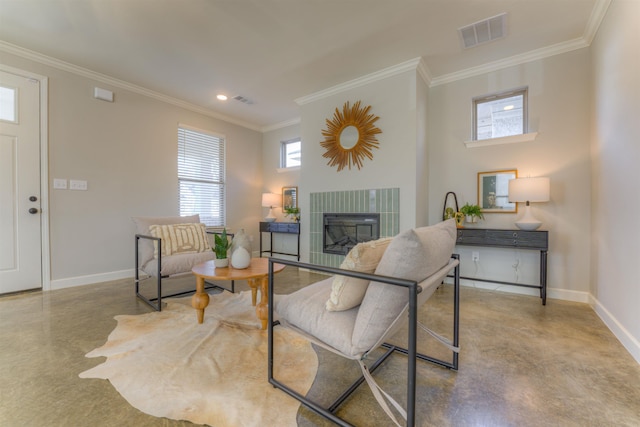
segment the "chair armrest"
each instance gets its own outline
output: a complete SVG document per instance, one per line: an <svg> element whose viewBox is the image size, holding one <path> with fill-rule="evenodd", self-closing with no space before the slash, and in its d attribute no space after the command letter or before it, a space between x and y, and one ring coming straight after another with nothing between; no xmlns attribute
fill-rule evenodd
<svg viewBox="0 0 640 427"><path fill-rule="evenodd" d="M157 276L155 277L160 277L161 266L162 256L162 239L158 237L140 234L135 234L135 260L136 278L139 270L139 240L142 239L157 241L158 246L157 251L158 255L157 257L158 261L157 268Z"/></svg>
<svg viewBox="0 0 640 427"><path fill-rule="evenodd" d="M400 286L409 288L413 286L417 286L417 281L410 280L393 277L361 272L345 269L318 265L283 259L270 257L269 260L269 279L272 283L273 269L272 265L275 263L302 268L312 271L317 271L327 273L333 275L340 275L388 284L396 286ZM454 254L449 264L451 269L455 268L459 263L458 255ZM418 288L418 293L422 290Z"/></svg>

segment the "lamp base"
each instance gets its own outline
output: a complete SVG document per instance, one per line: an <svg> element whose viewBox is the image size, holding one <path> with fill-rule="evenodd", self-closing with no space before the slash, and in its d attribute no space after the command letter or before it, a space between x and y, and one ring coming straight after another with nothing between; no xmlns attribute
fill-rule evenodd
<svg viewBox="0 0 640 427"><path fill-rule="evenodd" d="M529 203L528 205L528 201L525 208L525 212L523 216L519 221L515 222L515 225L520 229L526 231L533 231L541 226L541 222L536 219L531 213Z"/></svg>
<svg viewBox="0 0 640 427"><path fill-rule="evenodd" d="M276 218L273 212L273 208L271 207L268 214L264 219L265 222L275 222L276 220Z"/></svg>
<svg viewBox="0 0 640 427"><path fill-rule="evenodd" d="M541 226L541 222L516 222L515 225L520 229L526 231L533 231L537 229Z"/></svg>

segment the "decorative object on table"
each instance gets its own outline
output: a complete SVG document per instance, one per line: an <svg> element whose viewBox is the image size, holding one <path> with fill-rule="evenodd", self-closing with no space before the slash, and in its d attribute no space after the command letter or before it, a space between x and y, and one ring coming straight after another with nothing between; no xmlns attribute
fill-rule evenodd
<svg viewBox="0 0 640 427"><path fill-rule="evenodd" d="M517 170L504 170L485 172L479 172L477 180L478 190L478 204L484 213L517 213L517 204L510 201L509 196L509 180L517 178Z"/></svg>
<svg viewBox="0 0 640 427"><path fill-rule="evenodd" d="M221 234L214 234L214 247L212 248L215 253L216 257L214 261L214 265L218 268L224 268L228 266L229 259L228 258L228 250L230 246L230 243L227 235L226 228L224 228Z"/></svg>
<svg viewBox="0 0 640 427"><path fill-rule="evenodd" d="M282 207L284 211L290 208L298 208L297 195L297 188L299 187L293 186L288 187L282 187Z"/></svg>
<svg viewBox="0 0 640 427"><path fill-rule="evenodd" d="M357 101L352 107L347 100L341 113L336 107L332 120L326 119L327 130L321 130L325 140L319 144L327 151L322 156L329 159L327 164L332 167L337 165L339 173L346 165L350 170L353 163L359 170L363 165L363 160L366 156L372 161L373 157L372 149L377 148L379 144L375 136L383 132L373 124L380 118L369 113L371 106L360 108L361 101Z"/></svg>
<svg viewBox="0 0 640 427"><path fill-rule="evenodd" d="M456 227L458 228L462 228L464 227L463 223L464 223L465 216L461 211L460 213L459 211L454 214L454 218L456 223Z"/></svg>
<svg viewBox="0 0 640 427"><path fill-rule="evenodd" d="M455 214L459 211L458 203L456 194L453 192L446 192L445 199L443 207L443 220L452 219L450 218L455 218ZM448 206L448 202L451 195L452 196L455 204L452 206ZM454 208L455 205L455 210Z"/></svg>
<svg viewBox="0 0 640 427"><path fill-rule="evenodd" d="M548 202L550 199L550 179L547 177L538 177L534 178L529 177L525 178L520 178L509 180L508 191L509 201L516 203L519 202L526 202L525 212L522 218L515 222L516 226L522 230L533 231L540 227L541 222L532 215L530 208L530 202Z"/></svg>
<svg viewBox="0 0 640 427"><path fill-rule="evenodd" d="M193 321L189 298L171 299L161 313L116 316L117 325L106 340L105 344L87 354L89 358L104 356L106 360L94 360L97 366L79 374L82 381L98 383L98 379L107 380L130 405L151 416L190 421L198 425L233 426L297 426L298 402L276 389L266 381L268 367L266 362L267 334L262 331L251 302L251 292L235 293L228 292L212 295L210 308L201 326ZM280 328L273 336L275 345L292 358L274 362L273 370L281 375L287 374L298 392L305 394L311 388L318 369L317 355L310 343L296 333ZM166 420L159 419L156 424L166 424Z"/></svg>
<svg viewBox="0 0 640 427"><path fill-rule="evenodd" d="M465 216L466 222L471 223L476 223L480 219L485 219L481 209L479 205L470 205L469 203L465 203L465 205L459 210Z"/></svg>
<svg viewBox="0 0 640 427"><path fill-rule="evenodd" d="M285 212L285 216L291 218L293 222L299 222L300 218L300 209L297 207L288 207L284 209Z"/></svg>
<svg viewBox="0 0 640 427"><path fill-rule="evenodd" d="M250 266L251 260L251 243L248 236L245 234L243 229L240 229L235 235L231 243L230 250L230 262L232 267L236 269L244 269Z"/></svg>
<svg viewBox="0 0 640 427"><path fill-rule="evenodd" d="M270 209L268 215L264 219L265 222L275 222L276 218L273 212L273 208L279 207L281 202L281 196L277 194L273 193L262 193L262 207L267 207Z"/></svg>

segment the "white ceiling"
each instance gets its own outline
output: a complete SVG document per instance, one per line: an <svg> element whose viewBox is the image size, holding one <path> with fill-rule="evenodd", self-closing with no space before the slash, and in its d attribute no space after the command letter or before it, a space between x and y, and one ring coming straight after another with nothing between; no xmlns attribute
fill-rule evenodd
<svg viewBox="0 0 640 427"><path fill-rule="evenodd" d="M0 52L21 52L25 49L188 103L196 108L255 129L267 129L299 118L299 108L295 100L421 56L432 82L445 81L467 70L501 61L514 62L515 58L588 46L610 0L0 0ZM462 49L457 28L507 12L507 37L467 50ZM251 106L231 99L223 103L216 99L216 93L226 93L230 98L240 94L254 102Z"/></svg>

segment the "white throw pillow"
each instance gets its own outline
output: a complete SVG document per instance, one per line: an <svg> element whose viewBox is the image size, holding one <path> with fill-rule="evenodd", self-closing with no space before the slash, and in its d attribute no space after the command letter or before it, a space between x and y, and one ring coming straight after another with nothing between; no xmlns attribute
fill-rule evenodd
<svg viewBox="0 0 640 427"><path fill-rule="evenodd" d="M364 297L369 284L368 280L336 275L333 281L330 297L325 306L327 311L342 311L350 309L359 305ZM339 268L366 273L372 273L376 270L377 266L392 238L384 238L376 240L360 243L353 247L347 255Z"/></svg>

